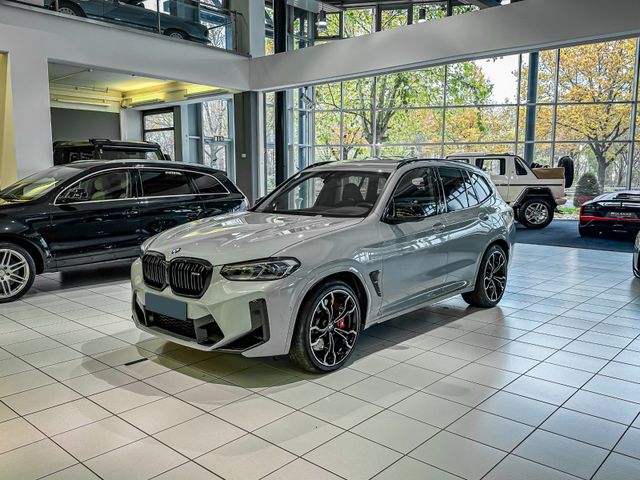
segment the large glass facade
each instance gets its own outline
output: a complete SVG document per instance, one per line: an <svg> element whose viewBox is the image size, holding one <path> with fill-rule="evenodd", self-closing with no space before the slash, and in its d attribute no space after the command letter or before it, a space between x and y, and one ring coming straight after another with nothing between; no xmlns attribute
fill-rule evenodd
<svg viewBox="0 0 640 480"><path fill-rule="evenodd" d="M640 186L640 118L637 113L638 99L638 42L636 38L540 52L538 58L537 88L530 92L530 54L524 54L462 63L328 84L289 92L297 100L292 102L289 169L290 174L310 163L328 160L349 160L374 156L401 156L441 157L458 151L514 152L524 156L527 142L534 153L529 160L544 165L556 164L561 156L570 156L576 164L576 181L584 174L594 174L604 191ZM370 26L367 9L353 11L358 21L344 32L363 32ZM386 17L389 22L405 22L390 11ZM525 135L528 129L530 136L528 143Z"/></svg>

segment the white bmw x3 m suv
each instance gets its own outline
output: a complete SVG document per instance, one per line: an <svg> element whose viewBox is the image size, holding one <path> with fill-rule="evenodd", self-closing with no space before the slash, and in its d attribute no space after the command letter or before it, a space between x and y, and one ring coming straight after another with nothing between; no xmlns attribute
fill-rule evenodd
<svg viewBox="0 0 640 480"><path fill-rule="evenodd" d="M132 265L133 319L140 329L176 343L199 349L237 352L250 357L289 354L293 361L309 371L329 372L338 368L349 358L364 328L460 293L471 306L494 307L504 294L515 232L513 210L499 197L488 176L477 168L457 162L438 160L374 160L317 164L298 172L248 211L203 219L163 232L142 244L143 255Z"/></svg>

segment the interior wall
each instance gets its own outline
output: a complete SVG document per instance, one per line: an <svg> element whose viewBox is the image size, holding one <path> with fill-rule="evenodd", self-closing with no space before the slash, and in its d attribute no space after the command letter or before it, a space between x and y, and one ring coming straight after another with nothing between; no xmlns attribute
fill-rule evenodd
<svg viewBox="0 0 640 480"><path fill-rule="evenodd" d="M118 141L121 137L120 126L120 116L116 113L92 111L68 109L56 108L51 108L51 113L52 133L53 141L64 140L85 140L91 138L104 138Z"/></svg>

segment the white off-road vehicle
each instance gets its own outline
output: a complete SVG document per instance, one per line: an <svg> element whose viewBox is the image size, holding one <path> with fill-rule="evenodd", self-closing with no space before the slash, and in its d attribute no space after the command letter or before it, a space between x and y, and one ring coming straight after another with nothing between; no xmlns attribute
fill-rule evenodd
<svg viewBox="0 0 640 480"><path fill-rule="evenodd" d="M533 165L532 169L521 157L511 154L457 153L447 157L447 159L461 161L476 166L489 174L499 193L502 197L514 210L517 221L529 228L538 229L546 227L553 220L554 212L557 207L566 203L565 188L570 187L573 182L573 163L570 158L564 157L559 160L558 167L553 168Z"/></svg>

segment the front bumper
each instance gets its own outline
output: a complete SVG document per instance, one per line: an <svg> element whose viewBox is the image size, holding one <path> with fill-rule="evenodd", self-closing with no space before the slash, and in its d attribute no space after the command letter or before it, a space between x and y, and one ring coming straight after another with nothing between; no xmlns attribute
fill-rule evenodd
<svg viewBox="0 0 640 480"><path fill-rule="evenodd" d="M293 275L281 280L260 282L243 282L226 280L219 273L219 268L214 268L210 285L201 298L192 298L176 295L168 287L161 291L153 289L144 283L141 262L139 258L132 266L131 274L132 288L132 316L137 328L175 343L205 351L218 350L239 353L248 356L266 356L286 354L288 350L289 333L295 318L295 291L299 280ZM147 293L186 303L187 309L187 320L182 320L151 312L145 308Z"/></svg>

